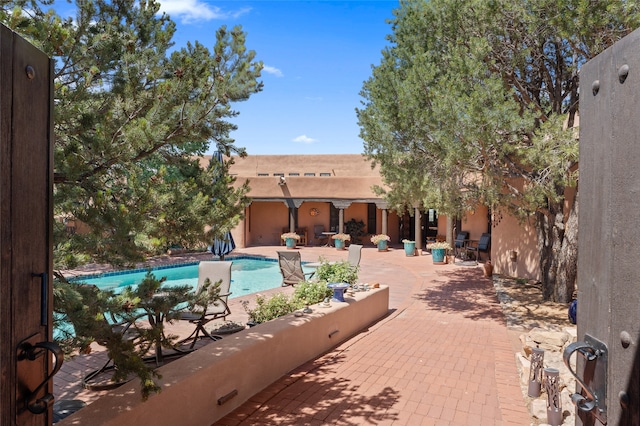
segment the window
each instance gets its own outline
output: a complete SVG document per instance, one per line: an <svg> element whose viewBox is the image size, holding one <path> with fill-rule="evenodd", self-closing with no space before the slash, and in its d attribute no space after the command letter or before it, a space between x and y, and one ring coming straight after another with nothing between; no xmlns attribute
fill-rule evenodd
<svg viewBox="0 0 640 426"><path fill-rule="evenodd" d="M331 173L320 173L320 176L331 176Z"/></svg>
<svg viewBox="0 0 640 426"><path fill-rule="evenodd" d="M273 176L277 176L275 177L281 176L279 177L284 177L284 173L273 173Z"/></svg>
<svg viewBox="0 0 640 426"><path fill-rule="evenodd" d="M316 174L311 172L306 172L305 171L304 176L316 176Z"/></svg>
<svg viewBox="0 0 640 426"><path fill-rule="evenodd" d="M294 173L289 173L289 176L300 176L300 174L296 172L292 172Z"/></svg>
<svg viewBox="0 0 640 426"><path fill-rule="evenodd" d="M257 176L269 176L269 174L267 173L258 173Z"/></svg>

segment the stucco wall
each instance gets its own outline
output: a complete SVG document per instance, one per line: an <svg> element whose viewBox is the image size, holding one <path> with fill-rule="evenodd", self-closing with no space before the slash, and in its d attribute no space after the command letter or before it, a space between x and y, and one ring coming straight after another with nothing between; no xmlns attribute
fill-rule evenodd
<svg viewBox="0 0 640 426"><path fill-rule="evenodd" d="M486 206L477 206L473 212L468 212L462 222L462 231L469 231L469 239L478 240L482 234L488 232L489 223L488 210Z"/></svg>
<svg viewBox="0 0 640 426"><path fill-rule="evenodd" d="M205 346L159 369L162 392L151 396L146 402L141 401L138 383L134 380L105 394L85 408L59 422L58 426L81 425L193 425L208 426L240 406L251 397L293 369L322 354L367 327L387 314L389 307L389 289L385 286L366 292L357 293L345 303L334 303L328 308L313 307L314 312L298 318L291 314L240 332Z"/></svg>
<svg viewBox="0 0 640 426"><path fill-rule="evenodd" d="M492 233L492 242L491 259L494 266L494 273L515 277L519 277L540 280L539 259L537 247L537 237L533 221L533 219L521 224L512 215L504 214L494 227ZM512 261L510 257L510 251L517 251L517 260Z"/></svg>

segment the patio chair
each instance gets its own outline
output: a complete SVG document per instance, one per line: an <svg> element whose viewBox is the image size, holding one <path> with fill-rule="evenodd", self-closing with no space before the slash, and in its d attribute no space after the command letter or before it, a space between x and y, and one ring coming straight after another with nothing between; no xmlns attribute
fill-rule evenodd
<svg viewBox="0 0 640 426"><path fill-rule="evenodd" d="M283 279L282 286L294 285L310 278L315 274L315 271L307 273L304 272L302 268L301 256L299 251L278 251L278 260Z"/></svg>
<svg viewBox="0 0 640 426"><path fill-rule="evenodd" d="M455 239L454 246L454 255L457 257L461 257L461 253L464 251L469 234L469 232L465 231L460 231L462 232L458 233Z"/></svg>
<svg viewBox="0 0 640 426"><path fill-rule="evenodd" d="M483 233L478 241L477 245L472 246L468 246L467 249L469 252L473 252L475 254L476 264L479 260L480 254L482 252L489 253L490 245L491 234L487 233Z"/></svg>
<svg viewBox="0 0 640 426"><path fill-rule="evenodd" d="M223 338L220 336L211 334L205 329L205 325L212 321L220 318L225 319L231 312L227 302L230 291L232 261L200 261L198 268L198 284L196 290L196 295L203 290L207 277L212 285L220 281L220 292L217 299L205 309L201 312L196 310L185 310L180 312L180 319L188 321L196 326L195 330L186 338L179 342L181 344L191 341L190 349L193 349L198 339L207 337L214 341Z"/></svg>
<svg viewBox="0 0 640 426"><path fill-rule="evenodd" d="M324 225L314 225L314 238L322 243L323 241L327 241L325 244L328 244L329 235L324 235L323 232L325 232Z"/></svg>
<svg viewBox="0 0 640 426"><path fill-rule="evenodd" d="M96 339L96 343L102 346L106 347L109 340L114 339L122 339L123 342L130 342L135 346L139 343L140 337L135 322L147 316L145 313L120 314L116 314L112 312L104 312L101 317L105 327L100 335ZM104 373L116 370L117 368L113 358L109 355L107 360L101 367L86 374L82 379L81 383L83 388L92 391L98 391L114 389L128 382L130 378L123 380L112 380L104 381L98 377ZM89 297L94 296L97 300L100 290L96 285L81 284L77 287L83 292L85 297ZM74 328L80 326L80 324L74 324Z"/></svg>
<svg viewBox="0 0 640 426"><path fill-rule="evenodd" d="M358 267L361 259L361 251L363 246L361 245L356 244L352 244L349 246L348 253L348 257L347 259L350 264L355 267Z"/></svg>

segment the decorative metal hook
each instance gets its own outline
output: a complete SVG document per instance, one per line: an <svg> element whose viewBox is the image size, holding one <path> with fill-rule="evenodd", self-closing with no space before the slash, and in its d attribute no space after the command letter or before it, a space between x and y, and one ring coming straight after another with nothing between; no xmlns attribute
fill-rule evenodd
<svg viewBox="0 0 640 426"><path fill-rule="evenodd" d="M20 353L17 359L33 361L37 359L40 355L44 354L48 351L53 354L55 363L54 367L50 374L32 391L28 393L25 399L25 404L28 410L35 414L42 414L54 403L54 396L50 393L45 393L43 397L37 398L38 394L61 368L63 361L63 352L59 345L53 342L46 341L37 343L33 346L30 342L25 342L20 345Z"/></svg>
<svg viewBox="0 0 640 426"><path fill-rule="evenodd" d="M593 413L603 424L606 424L606 369L608 358L608 352L605 344L596 340L590 336L586 335L585 340L572 343L563 351L563 360L570 373L574 376L577 382L581 387L584 394L578 393L574 393L571 397L572 401L580 411ZM589 380L593 387L588 386L585 382L585 378L581 377L575 372L571 366L570 361L571 356L574 352L578 353L588 362L595 362L592 369L595 373L594 377Z"/></svg>

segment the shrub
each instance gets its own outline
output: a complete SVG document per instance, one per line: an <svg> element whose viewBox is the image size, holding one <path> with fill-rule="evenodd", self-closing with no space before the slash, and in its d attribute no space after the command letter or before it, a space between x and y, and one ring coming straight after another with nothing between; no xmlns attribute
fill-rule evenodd
<svg viewBox="0 0 640 426"><path fill-rule="evenodd" d="M346 282L344 283L354 284L358 278L358 267L351 265L347 260L331 263L322 261L320 266L316 269L316 273L315 275L319 281L323 281L325 283Z"/></svg>
<svg viewBox="0 0 640 426"><path fill-rule="evenodd" d="M365 235L364 229L365 225L363 221L357 221L353 218L348 221L344 223L345 233L349 234L351 238L352 243L357 244L361 244L361 237Z"/></svg>
<svg viewBox="0 0 640 426"><path fill-rule="evenodd" d="M308 281L302 281L296 285L294 294L293 295L293 301L295 305L301 307L321 302L327 297L332 296L332 290L327 287L327 283L323 281L310 282Z"/></svg>
<svg viewBox="0 0 640 426"><path fill-rule="evenodd" d="M288 296L282 293L278 293L268 299L261 295L256 297L256 307L252 309L248 309L248 301L242 301L245 310L249 316L249 320L257 324L265 322L293 312L298 308Z"/></svg>

